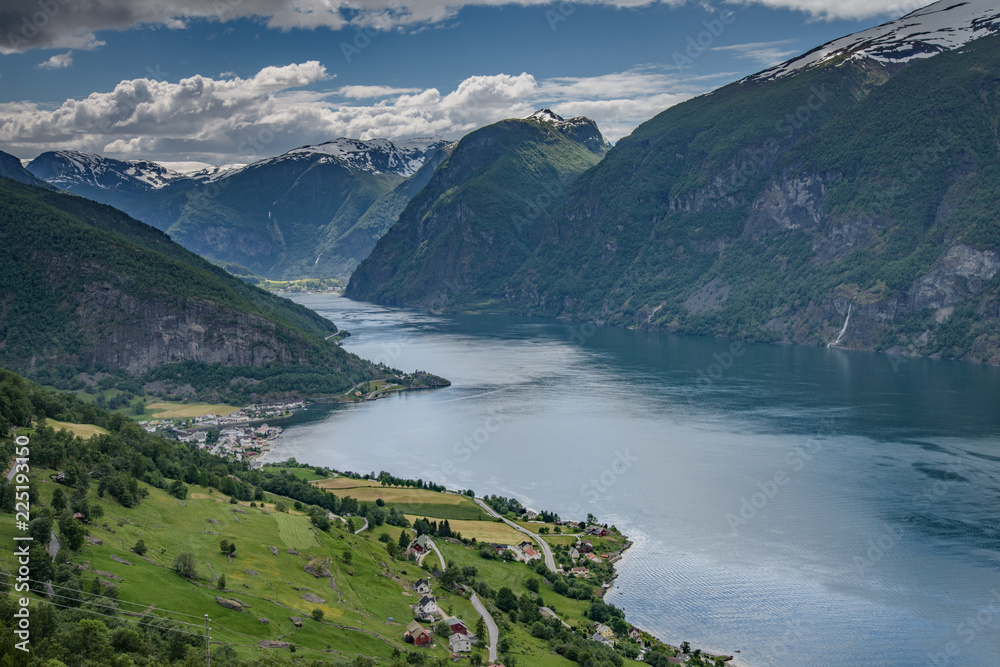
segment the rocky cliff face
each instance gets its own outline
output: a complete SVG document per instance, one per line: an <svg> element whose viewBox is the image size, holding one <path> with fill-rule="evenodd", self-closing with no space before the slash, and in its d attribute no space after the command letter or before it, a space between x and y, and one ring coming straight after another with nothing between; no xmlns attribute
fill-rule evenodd
<svg viewBox="0 0 1000 667"><path fill-rule="evenodd" d="M277 326L263 317L241 312L233 312L208 300L192 298L177 306L149 298L140 299L104 283L91 283L83 290L75 310L78 325L82 330L105 332L83 351L83 364L123 370L132 375L140 376L161 365L189 361L207 364L260 367L271 363L285 365L309 362L300 349L296 355L288 340L282 340Z"/></svg>

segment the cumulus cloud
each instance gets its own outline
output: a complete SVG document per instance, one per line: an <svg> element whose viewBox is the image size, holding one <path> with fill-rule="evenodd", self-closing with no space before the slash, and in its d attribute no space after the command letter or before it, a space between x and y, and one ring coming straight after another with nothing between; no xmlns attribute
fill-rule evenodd
<svg viewBox="0 0 1000 667"><path fill-rule="evenodd" d="M70 67L73 61L71 50L64 53L54 55L47 60L39 64L38 67L42 69L60 69Z"/></svg>
<svg viewBox="0 0 1000 667"><path fill-rule="evenodd" d="M229 21L242 18L261 19L269 28L282 30L327 28L334 30L355 26L372 27L378 30L425 27L452 19L464 6L558 6L551 0L385 0L215 0L100 0L4 0L0 9L0 53L22 52L34 48L95 48L102 45L95 33L104 30L124 30L146 25L183 29L189 20ZM801 11L818 18L830 19L841 18L858 19L910 11L926 4L926 0L724 0L729 4L756 4L768 7ZM704 5L704 0L575 0L575 5L589 4L622 8L664 4L676 6L698 2Z"/></svg>
<svg viewBox="0 0 1000 667"><path fill-rule="evenodd" d="M54 109L27 102L0 104L0 149L25 157L56 149L75 149L119 157L216 163L249 162L299 146L344 136L365 139L438 135L456 139L475 129L506 118L525 116L546 106L565 116L585 115L595 119L608 139L616 140L662 110L714 86L733 75L724 74L698 79L683 79L659 69L646 68L594 77L563 77L539 80L529 73L471 76L451 90L394 88L386 86L347 86L329 91L310 90L308 86L331 78L322 64L312 61L279 67L267 67L249 78L210 78L201 75L170 82L149 77L122 81L111 91L93 93L82 99L69 99Z"/></svg>

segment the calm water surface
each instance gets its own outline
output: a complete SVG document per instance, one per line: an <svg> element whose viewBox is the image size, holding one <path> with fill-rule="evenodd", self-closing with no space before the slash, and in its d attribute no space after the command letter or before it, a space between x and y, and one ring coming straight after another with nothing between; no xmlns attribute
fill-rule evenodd
<svg viewBox="0 0 1000 667"><path fill-rule="evenodd" d="M590 512L619 527L637 543L619 565L620 576L607 601L625 608L631 620L669 642L739 654L740 664L753 666L1000 665L1000 369L813 348L749 345L497 316L441 317L318 295L296 298L351 332L346 349L404 370L427 370L451 379L452 388L402 395L362 405L313 408L294 420L271 455L341 468L431 479L452 487L515 496L527 505L580 519Z"/></svg>

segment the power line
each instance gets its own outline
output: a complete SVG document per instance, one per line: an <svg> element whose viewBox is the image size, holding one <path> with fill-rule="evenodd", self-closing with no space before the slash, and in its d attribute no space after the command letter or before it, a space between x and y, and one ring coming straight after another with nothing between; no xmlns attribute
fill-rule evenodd
<svg viewBox="0 0 1000 667"><path fill-rule="evenodd" d="M88 593L84 591L70 587L52 584L48 582L24 578L18 580L39 584L44 586L48 585L62 590L75 591L87 596L100 598L120 603L131 604L148 609L151 605L135 602L127 601L96 594ZM156 606L155 610L197 618L199 617L183 613L165 609ZM201 628L201 624L194 624L174 619L166 619L175 623ZM93 605L118 611L123 611L116 607L89 602ZM76 600L76 598L63 595L53 592L56 597L67 599ZM13 578L15 575L1 571L0 574ZM135 612L126 611L122 613L130 614Z"/></svg>
<svg viewBox="0 0 1000 667"><path fill-rule="evenodd" d="M123 621L123 619L109 614L105 614L94 610L81 607L77 607L56 603L45 599L39 598L35 601L66 609L80 611L86 613L94 614L116 620ZM136 620L134 624L148 626L160 630L179 633L201 638L202 635L178 629L140 621ZM162 620L168 621L171 619L163 619Z"/></svg>

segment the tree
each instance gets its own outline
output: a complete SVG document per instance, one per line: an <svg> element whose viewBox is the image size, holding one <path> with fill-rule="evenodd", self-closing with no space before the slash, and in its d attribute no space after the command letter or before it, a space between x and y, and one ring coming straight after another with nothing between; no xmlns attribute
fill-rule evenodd
<svg viewBox="0 0 1000 667"><path fill-rule="evenodd" d="M398 546L400 550L404 550L408 548L410 541L408 533L404 530L400 532L398 540Z"/></svg>
<svg viewBox="0 0 1000 667"><path fill-rule="evenodd" d="M237 548L234 541L229 544L228 553L231 557L232 556L236 553Z"/></svg>
<svg viewBox="0 0 1000 667"><path fill-rule="evenodd" d="M226 587L226 579L225 574L222 574L219 579L217 583L217 588L221 590L225 589Z"/></svg>
<svg viewBox="0 0 1000 667"><path fill-rule="evenodd" d="M474 631L474 633L480 640L485 641L489 638L486 637L486 629L484 620L482 616L480 616L477 621Z"/></svg>
<svg viewBox="0 0 1000 667"><path fill-rule="evenodd" d="M50 539L53 522L51 517L46 514L32 520L29 524L29 531L34 541L43 545L47 545Z"/></svg>
<svg viewBox="0 0 1000 667"><path fill-rule="evenodd" d="M686 655L690 653L690 643L686 641L683 641L680 646L682 653Z"/></svg>
<svg viewBox="0 0 1000 667"><path fill-rule="evenodd" d="M532 592L537 593L539 589L539 580L534 577L528 577L524 583L526 588Z"/></svg>
<svg viewBox="0 0 1000 667"><path fill-rule="evenodd" d="M181 552L176 557L173 564L173 568L182 577L190 580L195 578L196 574L196 560L194 554L187 552Z"/></svg>
<svg viewBox="0 0 1000 667"><path fill-rule="evenodd" d="M65 515L59 522L60 534L64 539L67 547L73 551L78 551L82 548L85 537L85 530L83 526L80 522L69 515Z"/></svg>
<svg viewBox="0 0 1000 667"><path fill-rule="evenodd" d="M350 565L353 559L352 551L345 551L342 555L342 559L344 563Z"/></svg>
<svg viewBox="0 0 1000 667"><path fill-rule="evenodd" d="M517 598L509 587L503 586L498 592L495 601L497 607L504 612L509 612L517 608L518 604Z"/></svg>
<svg viewBox="0 0 1000 667"><path fill-rule="evenodd" d="M136 543L133 548L133 552L142 557L148 551L143 539L139 539Z"/></svg>
<svg viewBox="0 0 1000 667"><path fill-rule="evenodd" d="M322 621L324 617L324 613L322 609L316 608L312 611L311 615L314 620L318 622Z"/></svg>
<svg viewBox="0 0 1000 667"><path fill-rule="evenodd" d="M56 488L53 494L51 504L52 508L57 512L62 512L66 507L65 495L62 488Z"/></svg>
<svg viewBox="0 0 1000 667"><path fill-rule="evenodd" d="M389 541L386 545L386 550L389 556L395 560L400 555L400 550L396 543Z"/></svg>
<svg viewBox="0 0 1000 667"><path fill-rule="evenodd" d="M220 542L220 551L225 554L229 554L230 544L227 539L222 539Z"/></svg>
<svg viewBox="0 0 1000 667"><path fill-rule="evenodd" d="M182 500L186 498L188 493L188 487L179 480L176 480L168 486L167 491L177 499Z"/></svg>

